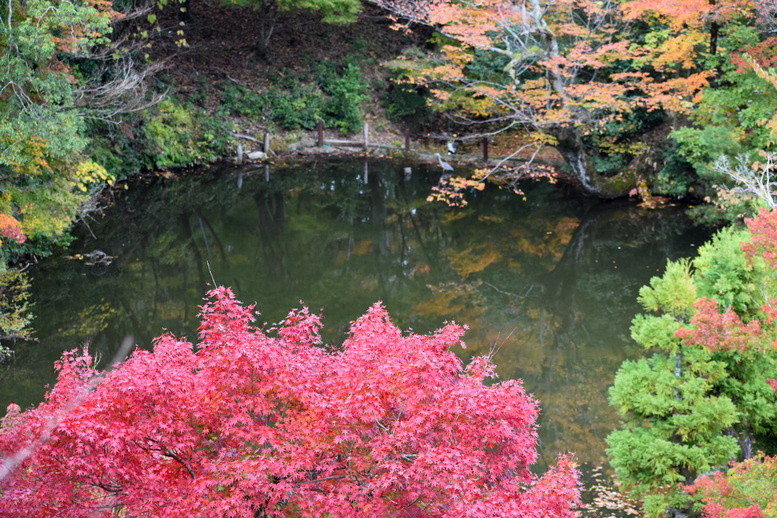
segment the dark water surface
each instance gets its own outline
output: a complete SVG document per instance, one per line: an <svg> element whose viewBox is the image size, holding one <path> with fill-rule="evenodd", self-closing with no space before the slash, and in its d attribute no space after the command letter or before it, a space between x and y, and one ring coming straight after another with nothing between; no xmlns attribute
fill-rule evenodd
<svg viewBox="0 0 777 518"><path fill-rule="evenodd" d="M646 211L630 201L604 202L577 196L554 184L526 184L527 201L494 188L478 194L464 210L425 202L440 168L415 164L412 177L406 178L399 163L370 161L366 176L364 161L318 161L256 170L212 169L178 179L159 179L131 184L105 213L77 231L78 238L67 250L45 260L32 272L37 343L18 344L14 360L0 370L0 409L13 401L27 407L42 400L46 384L54 381L53 363L63 351L89 343L107 362L126 334L145 348L164 330L196 340L197 314L212 274L217 283L230 286L244 303L256 302L264 320L274 323L303 301L314 311L323 308L325 341L339 344L352 321L376 301L382 300L398 326L424 334L451 320L470 325L462 358L485 354L493 349L501 378L523 378L526 388L542 403L540 464L550 463L558 452L574 451L582 462L597 464L604 462L604 438L617 423L616 413L607 406L607 390L620 363L641 353L629 338L629 323L639 309L636 299L639 288L664 269L667 259L693 255L711 231L694 227L679 206Z"/></svg>

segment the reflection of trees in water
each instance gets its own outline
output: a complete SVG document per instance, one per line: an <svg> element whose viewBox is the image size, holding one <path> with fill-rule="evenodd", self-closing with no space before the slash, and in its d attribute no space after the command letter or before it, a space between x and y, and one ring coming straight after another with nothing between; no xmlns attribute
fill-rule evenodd
<svg viewBox="0 0 777 518"><path fill-rule="evenodd" d="M271 269L267 273L286 279L288 274L284 262L285 251L283 247L283 241L279 238L285 231L288 216L286 212L287 208L285 197L283 192L264 191L256 191L253 197L258 214L256 230L261 244L261 252L263 256L263 263ZM236 290L240 291L240 286L235 286ZM233 277L236 283L241 280Z"/></svg>
<svg viewBox="0 0 777 518"><path fill-rule="evenodd" d="M502 218L522 227L520 231L490 228L487 243L477 242L478 235L460 231L447 253L460 280L435 287L438 305L432 313L463 315L472 328L466 338L473 354L483 354L495 346L500 346L496 361L501 376L523 378L528 390L536 395L544 408L541 422L544 462L550 462L554 454L574 449L583 461L599 463L604 460L604 438L617 422L617 415L607 406L607 389L618 366L634 350L628 335L630 321L637 309L636 298L638 290L668 258L683 254L668 237L676 237L687 228L679 211L652 212L593 206L569 216L557 213L531 214L524 221ZM421 312L429 311L435 304L425 301L415 306ZM502 222L492 215L488 221L492 227ZM473 315L473 310L481 308L483 315ZM517 238L517 245L509 241Z"/></svg>
<svg viewBox="0 0 777 518"><path fill-rule="evenodd" d="M318 165L299 173L279 171L267 182L263 174L242 174L240 183L220 175L195 176L176 181L158 180L151 185L134 185L115 209L113 219L93 226L102 248L118 258L109 275L96 284L73 286L87 301L98 286L122 310L117 318L126 320L128 326L143 329L137 338L151 340L167 322L173 321L172 331L185 331L188 324L194 327L193 317L209 279L208 261L218 282L232 285L242 294L256 288L255 277L268 276L287 283L285 300L295 306L304 293L290 294L317 286L322 293L347 288L353 277L374 277L378 282L368 291L375 292L361 310L406 278L407 263L418 246L409 232L420 235L418 221L434 219L425 214L397 213L397 206L422 206L427 186L402 184L395 168L374 167L365 186L362 176L349 172L350 164ZM357 246L370 240L378 245L373 251ZM436 254L437 243L420 245ZM52 300L59 298L50 282ZM88 238L77 246L89 247ZM379 238L374 235L376 227L382 229ZM337 258L340 251L345 251L344 259ZM51 274L66 275L65 270Z"/></svg>

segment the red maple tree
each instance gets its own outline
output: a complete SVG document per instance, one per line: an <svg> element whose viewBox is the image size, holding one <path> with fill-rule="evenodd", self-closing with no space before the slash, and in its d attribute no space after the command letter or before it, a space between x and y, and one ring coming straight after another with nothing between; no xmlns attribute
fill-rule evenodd
<svg viewBox="0 0 777 518"><path fill-rule="evenodd" d="M126 362L106 373L98 373L88 352L68 352L58 364L59 377L42 404L24 412L12 404L0 427L0 452L5 456L0 467L0 516L99 516L119 512L131 516L329 516L572 517L579 500L578 473L572 460L565 456L541 478L528 471L536 456L536 404L518 381L484 384L495 373L490 358L476 358L466 366L449 348L461 342L464 328L452 323L427 336L404 335L390 321L386 310L378 303L354 324L343 346L329 351L320 343L320 318L304 308L293 312L275 328L255 328L253 306L243 307L228 288L217 288L203 309L198 347L169 335L157 338L152 352L137 350Z"/></svg>

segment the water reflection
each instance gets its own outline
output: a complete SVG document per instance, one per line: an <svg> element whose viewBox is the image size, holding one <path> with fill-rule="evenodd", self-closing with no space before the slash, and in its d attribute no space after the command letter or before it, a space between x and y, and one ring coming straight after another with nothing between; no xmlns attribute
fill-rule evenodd
<svg viewBox="0 0 777 518"><path fill-rule="evenodd" d="M475 194L466 210L427 204L425 199L440 170L413 164L413 174L405 174L402 164L388 162L322 161L270 169L205 171L180 179L157 179L136 183L117 197L109 212L90 226L68 250L46 260L34 273L35 323L39 342L18 345L14 363L1 371L0 403L34 404L43 398L43 386L53 380L51 365L63 351L87 342L107 359L128 333L144 348L164 330L195 338L198 307L210 281L230 285L243 302L256 302L263 321L275 322L303 300L314 310L323 309L326 341L340 343L350 323L377 300L383 300L397 325L423 333L437 328L448 319L470 325L464 357L493 353L501 378L520 378L541 403L542 464L550 462L558 452L575 451L582 462L602 462L605 436L616 424L616 415L606 405L607 389L621 361L638 353L628 337L629 322L637 310L636 291L670 259L693 254L708 232L692 226L679 206L647 211L627 202L602 203L568 194L555 185L527 184L528 203L494 188ZM89 265L81 258L98 249L113 260Z"/></svg>

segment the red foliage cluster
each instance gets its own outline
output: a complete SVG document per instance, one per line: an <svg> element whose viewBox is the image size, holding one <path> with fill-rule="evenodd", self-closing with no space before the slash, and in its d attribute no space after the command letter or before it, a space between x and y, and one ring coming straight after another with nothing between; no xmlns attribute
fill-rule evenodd
<svg viewBox="0 0 777 518"><path fill-rule="evenodd" d="M713 351L728 350L747 351L766 347L777 348L777 340L767 345L767 335L763 326L772 326L777 319L777 304L773 299L761 306L763 321L754 318L745 324L737 313L731 308L721 312L715 299L703 297L694 304L695 312L691 321L693 328L681 328L674 334L688 345L698 345L706 347ZM777 209L770 211L762 208L757 217L745 220L751 232L751 239L742 244L742 250L750 261L758 257L764 258L769 269L777 270Z"/></svg>
<svg viewBox="0 0 777 518"><path fill-rule="evenodd" d="M694 485L686 487L687 492L700 495L704 506L703 511L704 518L765 518L777 511L777 504L774 497L777 486L777 457L765 457L761 456L738 463L734 463L727 473L718 472L712 477L705 476L698 479Z"/></svg>
<svg viewBox="0 0 777 518"><path fill-rule="evenodd" d="M18 243L23 243L26 239L26 237L22 231L19 222L14 218L5 214L0 214L0 236L16 241ZM2 244L1 239L0 244Z"/></svg>
<svg viewBox="0 0 777 518"><path fill-rule="evenodd" d="M123 510L128 515L174 516L489 517L572 517L579 500L578 475L574 462L565 457L539 479L527 469L536 459L536 405L517 380L485 385L495 368L488 358L476 358L466 368L449 347L460 343L465 329L452 323L428 336L402 335L379 304L351 325L351 334L341 348L331 353L320 347L320 320L305 309L293 312L274 329L253 328L253 307L242 307L229 289L217 288L203 309L199 348L168 335L156 339L153 352L137 350L126 362L106 374L97 374L87 353L67 353L59 364L59 379L40 406L22 413L17 408L6 415L0 429L0 451L3 455L0 509L1 516L100 516Z"/></svg>
<svg viewBox="0 0 777 518"><path fill-rule="evenodd" d="M772 269L777 269L777 209L770 211L762 207L757 217L751 219L747 219L746 222L751 231L752 237L751 241L744 244L742 248L747 257L751 258L760 255Z"/></svg>
<svg viewBox="0 0 777 518"><path fill-rule="evenodd" d="M747 508L738 508L727 510L724 515L723 513L721 518L766 518L760 508L756 506L751 506Z"/></svg>
<svg viewBox="0 0 777 518"><path fill-rule="evenodd" d="M685 341L686 345L699 345L714 351L722 350L726 351L733 350L743 351L758 347L764 335L763 329L759 320L751 320L748 324L744 324L738 314L730 308L721 314L716 300L703 297L693 304L696 311L690 322L694 325L694 329L682 328L676 331L675 335Z"/></svg>

